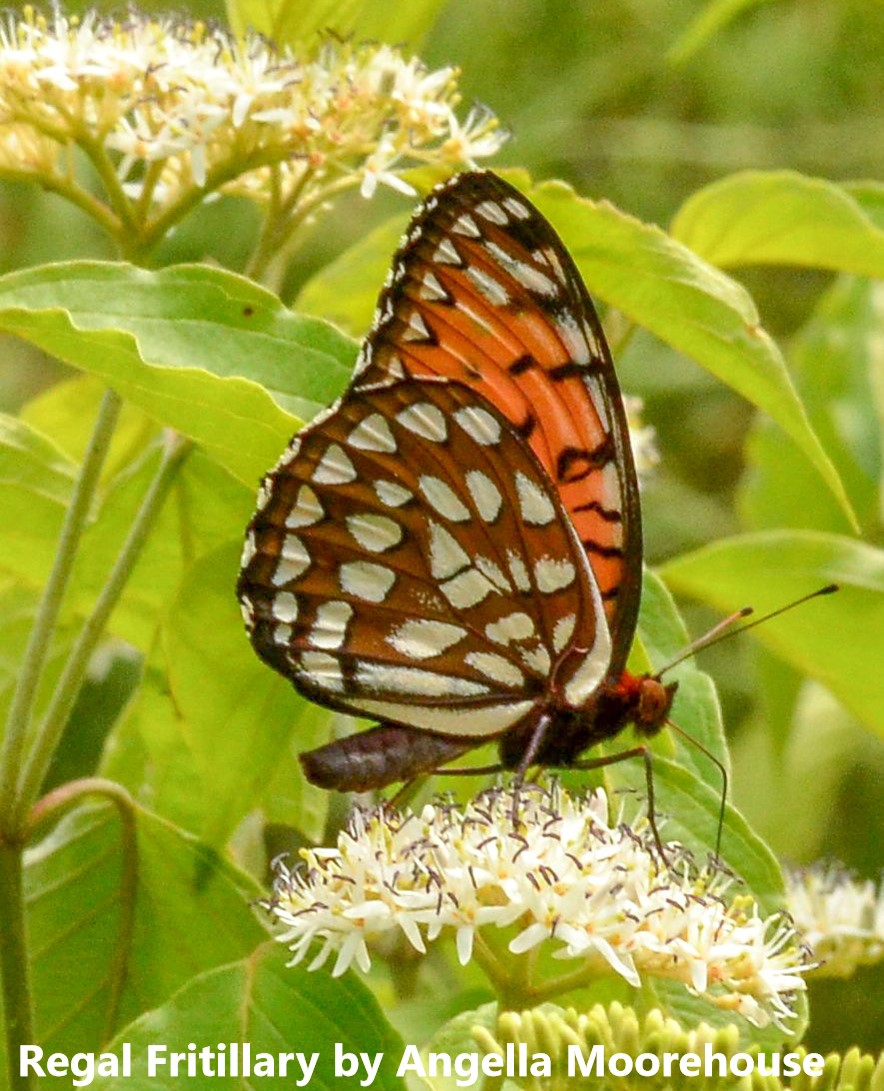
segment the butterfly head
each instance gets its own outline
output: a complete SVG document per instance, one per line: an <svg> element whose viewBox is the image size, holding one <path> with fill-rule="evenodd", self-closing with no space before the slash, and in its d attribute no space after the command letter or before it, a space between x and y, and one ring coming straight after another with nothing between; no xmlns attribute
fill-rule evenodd
<svg viewBox="0 0 884 1091"><path fill-rule="evenodd" d="M633 675L625 671L605 696L616 709L616 715L622 724L633 723L639 736L652 737L658 733L667 722L678 686L678 682L663 683L657 675Z"/></svg>

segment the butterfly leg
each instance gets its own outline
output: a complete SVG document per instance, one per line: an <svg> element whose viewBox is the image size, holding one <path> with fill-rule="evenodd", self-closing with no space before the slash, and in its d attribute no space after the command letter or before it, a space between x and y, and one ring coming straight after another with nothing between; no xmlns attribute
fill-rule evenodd
<svg viewBox="0 0 884 1091"><path fill-rule="evenodd" d="M300 754L299 758L308 781L321 788L360 792L383 787L398 781L410 781L424 774L434 772L438 766L456 758L475 746L474 740L437 735L431 732L390 724L381 724L373 729L335 741L317 749Z"/></svg>
<svg viewBox="0 0 884 1091"><path fill-rule="evenodd" d="M642 757L645 768L648 803L648 818L656 848L663 863L668 867L669 862L665 852L656 821L656 814L652 758L650 749L645 745L640 745L613 755L580 761L572 763L567 767L582 770L597 769L637 757Z"/></svg>

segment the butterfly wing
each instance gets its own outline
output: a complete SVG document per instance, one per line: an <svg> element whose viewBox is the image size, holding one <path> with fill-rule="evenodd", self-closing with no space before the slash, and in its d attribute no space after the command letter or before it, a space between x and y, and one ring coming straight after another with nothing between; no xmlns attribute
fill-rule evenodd
<svg viewBox="0 0 884 1091"><path fill-rule="evenodd" d="M544 467L587 557L600 592L613 642L611 674L620 675L632 641L640 600L642 542L637 482L621 396L603 331L577 269L552 227L517 190L491 173L475 172L459 176L435 190L417 214L393 263L390 280L380 299L373 329L363 348L355 382L364 387L406 376L442 377L464 385L492 404L514 426Z"/></svg>
<svg viewBox="0 0 884 1091"><path fill-rule="evenodd" d="M481 739L504 733L557 693L559 702L578 708L608 673L612 649L599 592L583 551L550 478L510 420L468 387L445 380L404 380L351 389L331 411L302 431L263 484L258 509L249 529L238 591L253 644L260 655L311 699L337 709L424 731Z"/></svg>

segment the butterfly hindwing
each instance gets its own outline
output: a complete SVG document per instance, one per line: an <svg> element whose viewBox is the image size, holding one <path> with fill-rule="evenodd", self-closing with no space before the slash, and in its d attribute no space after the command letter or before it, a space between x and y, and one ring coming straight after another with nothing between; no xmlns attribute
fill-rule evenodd
<svg viewBox="0 0 884 1091"><path fill-rule="evenodd" d="M492 405L462 383L408 379L351 389L332 411L302 431L266 482L248 536L239 591L257 652L309 697L330 706L388 722L447 734L486 737L506 731L542 703L554 679L565 689L590 693L609 670L612 649L595 579L551 480L515 427Z"/></svg>

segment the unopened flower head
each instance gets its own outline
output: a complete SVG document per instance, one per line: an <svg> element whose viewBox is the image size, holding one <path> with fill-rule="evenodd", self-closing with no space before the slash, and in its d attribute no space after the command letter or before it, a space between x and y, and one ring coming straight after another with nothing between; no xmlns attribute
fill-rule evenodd
<svg viewBox="0 0 884 1091"><path fill-rule="evenodd" d="M402 188L401 170L424 162L454 169L497 151L504 139L492 114L471 114L463 124L458 119L457 70L449 67L430 72L420 61L384 44L360 45L329 40L303 57L286 50L277 52L255 34L238 43L217 27L131 13L121 22L93 12L80 18L63 14L41 15L28 8L0 23L0 171L41 176L69 171L68 150L76 145L92 159L108 187L114 179L140 210L171 201L184 192L227 190L281 206L348 179L369 196L380 183Z"/></svg>
<svg viewBox="0 0 884 1091"><path fill-rule="evenodd" d="M637 472L640 478L651 473L661 460L657 445L655 428L645 424L642 416L644 404L641 398L630 395L624 395L623 402L626 412L632 450Z"/></svg>
<svg viewBox="0 0 884 1091"><path fill-rule="evenodd" d="M356 812L334 849L304 850L305 867L292 870L280 862L269 909L286 928L279 938L290 945L297 963L318 943L310 968L318 968L335 952L334 974L341 974L354 962L365 971L370 965L369 947L388 943L392 934L402 936L418 952L445 933L453 936L462 963L500 937L516 958L541 945L553 946L553 958L576 961L589 978L615 972L637 988L648 975L674 979L718 1007L741 1014L756 1025L787 1026L807 967L788 921L781 916L765 918L750 897L728 898L732 878L719 871L698 871L683 848L673 844L667 852L675 862L669 870L661 864L644 818L635 827L610 821L604 792L577 798L555 785L488 791L463 808L444 803L427 806L418 814L381 808Z"/></svg>
<svg viewBox="0 0 884 1091"><path fill-rule="evenodd" d="M875 963L884 959L884 882L877 884L870 880L859 880L844 869L833 863L787 873L788 904L802 939L809 946L818 962L817 975L846 977L854 973L858 967Z"/></svg>

